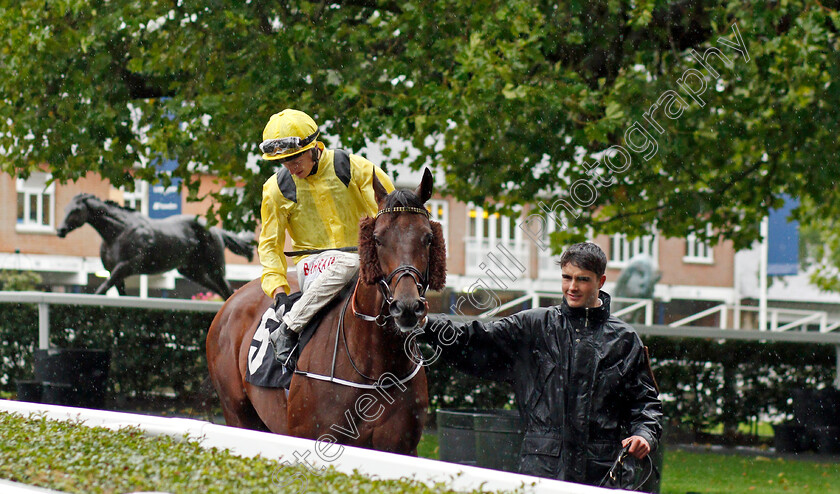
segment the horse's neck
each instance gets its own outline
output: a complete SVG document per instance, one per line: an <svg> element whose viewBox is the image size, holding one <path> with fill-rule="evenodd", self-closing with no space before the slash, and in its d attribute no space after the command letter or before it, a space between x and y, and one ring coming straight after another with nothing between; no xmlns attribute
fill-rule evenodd
<svg viewBox="0 0 840 494"><path fill-rule="evenodd" d="M112 206L103 202L98 202L95 207L91 207L91 213L88 219L88 223L95 228L105 242L109 243L122 233L129 225L128 217L130 212L120 210L118 207Z"/></svg>
<svg viewBox="0 0 840 494"><path fill-rule="evenodd" d="M357 351L353 354L364 355L366 360L371 367L371 371L380 373L389 372L397 374L402 374L413 365L404 348L405 338L400 335L398 330L392 327L381 327L375 322L365 321L355 316L352 307L348 307L345 317L345 321L356 320L353 329L353 338L357 344L359 349L364 349L368 351ZM360 280L356 296L356 310L361 313L373 316L378 315L383 308L382 304L383 300L381 293L375 285L368 285ZM379 358L369 358L368 356L379 355ZM389 324L394 324L389 320Z"/></svg>

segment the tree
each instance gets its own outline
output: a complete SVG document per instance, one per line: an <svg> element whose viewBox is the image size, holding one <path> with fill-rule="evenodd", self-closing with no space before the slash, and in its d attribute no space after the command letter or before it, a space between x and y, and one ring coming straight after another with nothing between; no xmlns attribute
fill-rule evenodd
<svg viewBox="0 0 840 494"><path fill-rule="evenodd" d="M559 213L566 229L555 235L554 245L580 237L588 226L602 233L642 234L653 225L665 236L706 235L706 224L712 224L711 242L729 237L739 249L758 239L758 220L786 194L810 200L818 218L838 214L836 123L840 120L838 57L839 1L735 2L639 0L635 1L341 0L334 2L243 2L35 1L3 2L0 95L0 145L6 153L1 165L6 172L23 176L44 163L58 180L72 180L94 170L118 186L154 177L153 167L136 168L157 156L178 158L181 165L173 175L183 177L193 199L200 194L191 171L204 166L225 185L239 184L243 195L221 197L221 207L207 215L223 217L228 227L253 227L263 180L270 175L273 163L245 164L261 139L261 129L271 114L288 106L304 109L351 150L382 136L397 136L419 150L419 156L395 152L390 161L443 169L449 192L461 200L506 207L530 203Z"/></svg>

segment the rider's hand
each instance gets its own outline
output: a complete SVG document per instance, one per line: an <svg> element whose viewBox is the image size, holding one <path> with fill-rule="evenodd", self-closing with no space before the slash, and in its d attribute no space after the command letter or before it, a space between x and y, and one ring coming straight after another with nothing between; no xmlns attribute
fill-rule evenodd
<svg viewBox="0 0 840 494"><path fill-rule="evenodd" d="M276 310L287 300L285 292L281 289L275 291L273 308Z"/></svg>
<svg viewBox="0 0 840 494"><path fill-rule="evenodd" d="M650 451L650 446L644 438L640 436L632 436L622 440L622 448L630 445L628 452L638 459L641 459L648 455Z"/></svg>

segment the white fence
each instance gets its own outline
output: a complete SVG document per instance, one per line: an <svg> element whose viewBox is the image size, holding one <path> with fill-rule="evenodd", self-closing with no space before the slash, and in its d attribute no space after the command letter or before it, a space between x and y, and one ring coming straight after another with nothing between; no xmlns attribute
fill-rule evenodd
<svg viewBox="0 0 840 494"><path fill-rule="evenodd" d="M721 320L725 323L728 309L738 316L738 311L757 310L756 307L741 306L732 310L727 306L717 306L666 326L653 325L653 301L648 299L613 298L617 302L631 303L627 307L615 312L615 316L626 317L634 311L644 311L645 325L634 325L639 333L663 336L701 338L753 340L827 344L834 345L836 352L836 369L835 387L840 388L840 331L835 331L840 323L829 324L826 317L817 311L801 311L779 308L768 309L771 321L778 321L780 313L802 317L781 326L771 324L772 331L764 331L688 326L686 324L721 310ZM0 303L37 304L39 311L39 349L49 348L49 306L53 304L140 308L163 310L177 310L217 312L224 303L178 299L167 299L128 297L110 297L97 295L66 294L42 292L0 292ZM489 317L505 309L530 300L534 306L538 306L540 297L556 297L562 295L556 292L534 292L509 302L481 316ZM788 331L795 327L803 328L811 321L820 321L820 331ZM453 320L468 319L452 315Z"/></svg>

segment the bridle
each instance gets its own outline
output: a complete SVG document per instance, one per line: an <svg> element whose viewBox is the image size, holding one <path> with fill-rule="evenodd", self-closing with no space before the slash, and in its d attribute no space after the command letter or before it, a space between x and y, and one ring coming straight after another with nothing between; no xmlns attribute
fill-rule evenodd
<svg viewBox="0 0 840 494"><path fill-rule="evenodd" d="M409 264L404 264L397 267L386 276L379 279L377 285L383 299L379 314L375 316L368 315L357 311L355 301L358 288L361 278L357 283L351 298L352 309L355 316L369 322L375 322L380 326L384 326L391 317L390 307L394 300L393 294L391 290L391 283L398 284L402 278L407 276L411 277L417 288L422 304L426 304L425 292L428 288L429 272L430 267L427 261L425 273L421 273L417 268ZM393 214L406 213L421 214L430 219L430 212L424 208L402 206L398 207L384 208L378 211L375 219L384 214L389 213Z"/></svg>
<svg viewBox="0 0 840 494"><path fill-rule="evenodd" d="M372 316L358 312L355 307L356 294L362 277L357 280L353 293L340 310L330 375L328 376L295 369L294 373L306 377L360 389L375 389L379 391L394 386L402 386L411 380L418 374L425 364L422 358L417 362L412 371L405 376L394 381L383 385L378 380L363 373L353 360L347 341L344 329L345 325L345 316L348 303L352 306L354 315L365 321L374 322L381 327L385 325L391 317L389 310L393 297L389 284L396 278L397 284L404 276L410 276L414 281L418 289L422 302L426 304L425 293L428 287L429 265L427 264L425 275L413 266L405 264L398 267L385 277L378 280L378 288L383 297L383 302L378 316ZM367 380L375 382L377 384L363 384L335 377L336 360L338 352L339 338L343 340L344 346L348 360L358 375ZM407 213L424 214L428 220L430 216L428 211L422 208L410 207L394 207L380 210L375 217L385 213Z"/></svg>

